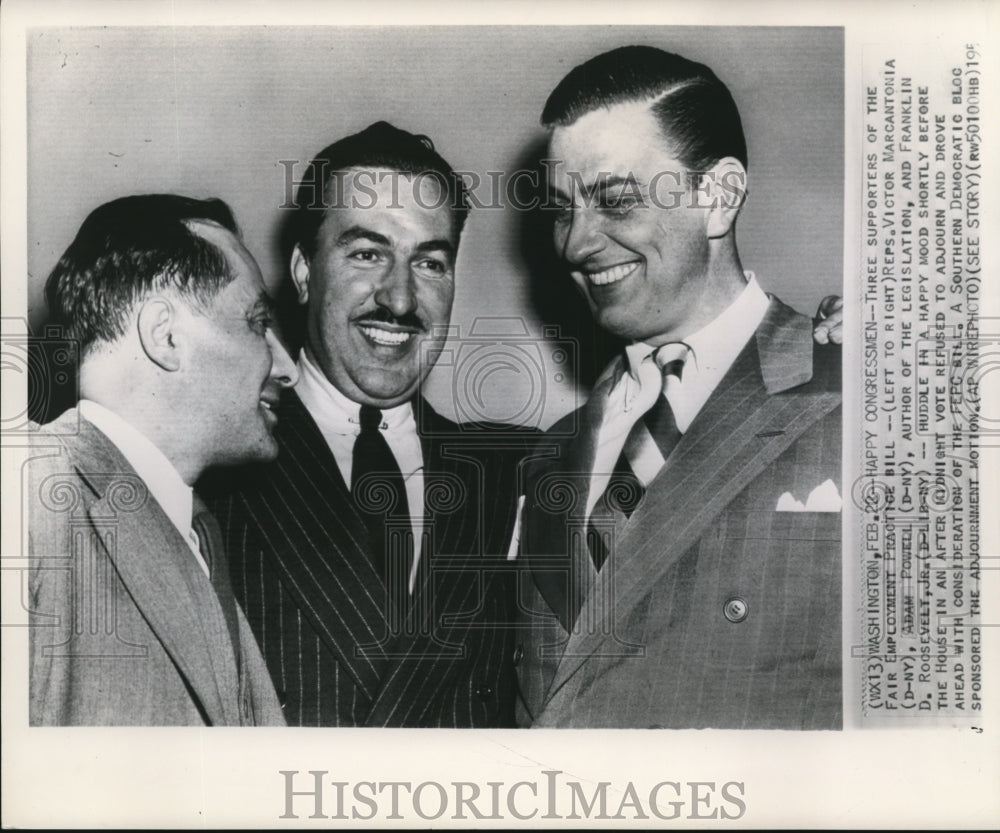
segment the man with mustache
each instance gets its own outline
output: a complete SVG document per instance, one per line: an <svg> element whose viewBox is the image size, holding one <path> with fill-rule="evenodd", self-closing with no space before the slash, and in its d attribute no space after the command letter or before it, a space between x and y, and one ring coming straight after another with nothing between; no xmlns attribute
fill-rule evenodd
<svg viewBox="0 0 1000 833"><path fill-rule="evenodd" d="M507 624L514 601L514 569L504 569L517 495L517 465L531 434L520 444L506 428L501 442L490 426L457 425L439 416L419 394L436 358L451 314L458 243L467 213L465 195L452 170L427 139L379 122L322 150L303 174L292 224L291 276L305 314L305 343L298 360L300 383L282 397L278 461L228 473L215 507L228 537L235 590L259 639L290 724L312 726L402 726L481 727L514 725L514 643ZM501 556L495 572L489 556Z"/></svg>
<svg viewBox="0 0 1000 833"><path fill-rule="evenodd" d="M80 404L47 425L36 426L29 465L30 641L29 710L31 725L285 725L279 703L256 642L232 594L221 535L192 486L207 467L275 458L275 406L282 390L296 383L297 370L271 329L272 304L255 261L239 239L232 214L224 202L167 195L127 196L93 210L49 277L45 290L51 317L79 347Z"/></svg>
<svg viewBox="0 0 1000 833"><path fill-rule="evenodd" d="M455 258L467 210L463 185L427 139L379 122L322 150L307 168L297 194L290 268L299 303L305 307L305 344L298 361L300 383L281 400L278 462L237 472L216 507L231 549L234 586L260 644L292 726L492 726L513 724L512 638L504 627L514 596L507 577L490 570L488 555L503 556L513 524L514 466L487 430L455 425L439 415L420 397L420 389L444 341L454 294Z"/></svg>
<svg viewBox="0 0 1000 833"><path fill-rule="evenodd" d="M604 53L571 70L550 96L541 119L550 132L549 155L557 204L554 243L601 326L628 344L597 382L587 404L552 430L555 453L532 461L521 526L521 554L534 579L522 604L531 614L532 632L521 663L522 723L542 727L839 728L841 724L841 382L839 349L813 344L811 322L766 293L740 262L734 228L746 191L747 152L739 114L730 92L709 68L663 50L635 46ZM578 429L569 441L557 440L574 424Z"/></svg>

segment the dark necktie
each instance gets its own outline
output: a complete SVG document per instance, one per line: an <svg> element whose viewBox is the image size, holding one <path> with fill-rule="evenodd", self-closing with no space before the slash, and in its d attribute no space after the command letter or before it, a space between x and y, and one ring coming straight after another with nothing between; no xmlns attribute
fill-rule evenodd
<svg viewBox="0 0 1000 833"><path fill-rule="evenodd" d="M240 644L238 619L236 603L232 590L221 530L219 524L196 493L193 497L193 511L192 528L198 539L200 551L209 569L210 579L221 606L232 643L234 657L238 673L240 666Z"/></svg>
<svg viewBox="0 0 1000 833"><path fill-rule="evenodd" d="M409 579L408 535L393 535L387 522L391 519L409 521L409 512L404 481L398 464L387 442L379 429L382 416L381 411L375 407L362 405L359 418L361 429L353 447L351 491L356 506L367 527L370 551L376 568L384 578L391 599L399 612L405 614L409 601L408 583Z"/></svg>
<svg viewBox="0 0 1000 833"><path fill-rule="evenodd" d="M626 453L627 449L640 441L642 433L647 432L656 444L665 461L681 437L672 409L664 392L659 394L652 405L635 424L629 433L604 492L595 504L588 521L587 542L596 569L600 570L607 556L608 538L613 528L615 510L622 512L626 518L630 517L645 493L645 488L633 472ZM668 344L658 349L652 356L660 368L663 389L671 375L680 380L687 351L686 345Z"/></svg>

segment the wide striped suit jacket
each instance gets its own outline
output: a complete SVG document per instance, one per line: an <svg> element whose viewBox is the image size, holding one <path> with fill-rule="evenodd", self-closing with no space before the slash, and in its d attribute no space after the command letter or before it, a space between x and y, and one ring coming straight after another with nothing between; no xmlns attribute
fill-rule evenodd
<svg viewBox="0 0 1000 833"><path fill-rule="evenodd" d="M521 557L532 576L520 600L525 620L524 655L520 663L519 723L541 727L834 728L841 727L841 515L835 504L842 492L840 350L813 345L811 322L773 298L761 325L668 458L630 518L618 513L606 532L612 550L600 573L595 572L584 538L583 516L597 431L609 387L596 389L586 407L568 417L579 429L568 442L541 443L528 465ZM818 512L807 501L816 488L835 499Z"/></svg>
<svg viewBox="0 0 1000 833"><path fill-rule="evenodd" d="M348 488L320 431L294 391L285 392L276 435L280 450L275 463L236 471L226 484L215 483L217 499L212 503L230 548L234 590L260 643L290 725L327 726L467 727L513 725L514 679L510 625L514 597L511 573L503 557L512 528L517 458L526 450L500 452L488 432L454 424L438 415L422 399L413 402L424 455L425 535L421 557L420 600L406 631L389 629L385 582L369 553L364 524L355 509Z"/></svg>
<svg viewBox="0 0 1000 833"><path fill-rule="evenodd" d="M283 715L260 651L241 611L237 611L239 667L218 595L184 540L117 447L93 425L69 411L33 436L26 495L29 501L29 601L30 629L29 718L31 725L201 726L284 725Z"/></svg>

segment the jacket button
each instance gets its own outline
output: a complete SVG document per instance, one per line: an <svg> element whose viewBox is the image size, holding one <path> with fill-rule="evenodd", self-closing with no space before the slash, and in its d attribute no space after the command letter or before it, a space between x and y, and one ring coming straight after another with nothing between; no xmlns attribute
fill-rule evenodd
<svg viewBox="0 0 1000 833"><path fill-rule="evenodd" d="M515 667L519 666L523 658L524 650L523 643L519 643L514 650L512 660Z"/></svg>
<svg viewBox="0 0 1000 833"><path fill-rule="evenodd" d="M487 700L493 695L493 687L487 684L482 684L476 688L475 693L480 700Z"/></svg>
<svg viewBox="0 0 1000 833"><path fill-rule="evenodd" d="M735 623L741 622L747 618L749 610L747 602L742 597L732 597L725 602L723 609L724 615L730 622Z"/></svg>

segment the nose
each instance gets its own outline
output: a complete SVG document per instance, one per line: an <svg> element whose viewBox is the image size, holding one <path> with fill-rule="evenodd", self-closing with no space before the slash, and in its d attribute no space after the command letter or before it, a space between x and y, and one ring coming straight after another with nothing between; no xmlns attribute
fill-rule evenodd
<svg viewBox="0 0 1000 833"><path fill-rule="evenodd" d="M272 330L268 329L266 335L272 358L272 364L269 378L276 382L281 388L291 388L298 382L298 372L294 362L278 337Z"/></svg>
<svg viewBox="0 0 1000 833"><path fill-rule="evenodd" d="M396 260L383 276L382 280L375 292L374 299L377 304L387 309L397 317L414 312L417 306L415 281L408 262L404 260Z"/></svg>
<svg viewBox="0 0 1000 833"><path fill-rule="evenodd" d="M599 231L599 221L594 211L579 206L572 209L566 222L556 228L556 246L561 257L571 264L578 265L583 263L591 256L601 250L603 245Z"/></svg>

